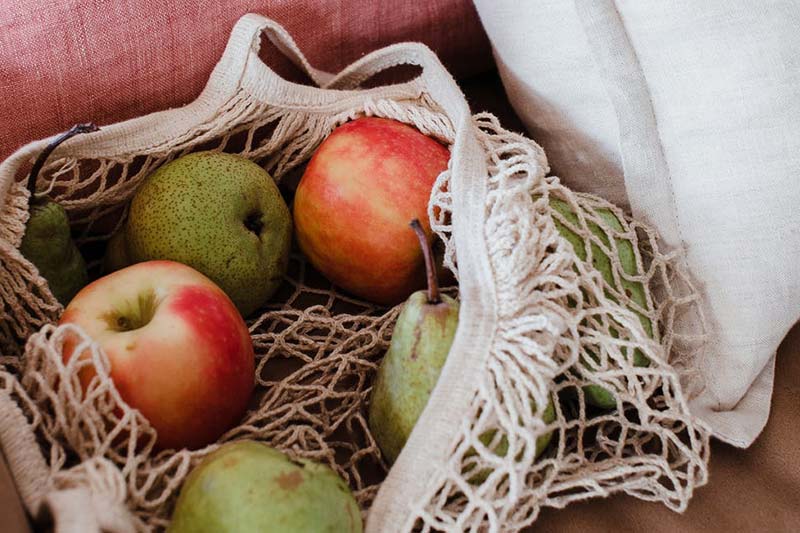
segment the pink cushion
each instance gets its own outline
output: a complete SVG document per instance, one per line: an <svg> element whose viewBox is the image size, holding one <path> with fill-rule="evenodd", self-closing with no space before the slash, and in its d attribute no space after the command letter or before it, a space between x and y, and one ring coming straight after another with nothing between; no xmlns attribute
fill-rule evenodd
<svg viewBox="0 0 800 533"><path fill-rule="evenodd" d="M117 0L109 3L96 0L68 0L61 2L41 2L34 0L0 0L0 151L0 161L26 142L65 130L74 123L92 121L102 125L191 102L199 93L223 50L233 24L243 14L253 11L277 20L288 29L315 67L334 72L367 52L397 41L420 40L434 49L456 76L473 74L491 66L491 50L470 0L430 0L426 2L389 0L355 0L347 2L321 2L317 0L259 0L195 1ZM279 71L286 72L286 60L269 60Z"/></svg>

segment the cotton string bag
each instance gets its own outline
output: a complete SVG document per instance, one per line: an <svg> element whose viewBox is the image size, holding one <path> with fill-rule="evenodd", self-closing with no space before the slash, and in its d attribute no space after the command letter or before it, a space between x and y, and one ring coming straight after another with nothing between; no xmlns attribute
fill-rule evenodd
<svg viewBox="0 0 800 533"><path fill-rule="evenodd" d="M289 35L275 22L252 13L240 19L203 93L189 105L109 126L61 145L41 174L36 188L66 208L80 247L87 252L101 247L125 219L127 206L138 186L155 168L188 152L209 149L238 153L264 166L279 184L298 170L332 129L359 116L380 116L405 122L450 147L451 163L435 184L428 211L432 227L445 246L445 265L455 274L461 307L458 331L439 382L397 462L389 469L368 429L365 412L377 366L386 350L399 308L383 309L340 293L294 252L284 287L267 307L248 321L257 357L255 407L217 443L200 450L155 451L155 431L139 413L125 404L109 377L109 361L101 349L75 325L55 326L61 308L36 270L18 251L28 213L24 177L48 139L26 145L0 165L0 290L3 300L0 334L0 441L27 509L36 516L52 514L59 532L160 530L166 526L181 483L194 465L224 442L254 438L291 454L328 464L348 481L365 515L367 531L516 531L534 522L542 506L563 507L572 501L622 492L683 511L695 488L707 482L708 429L688 412L681 382L692 375L692 356L703 336L674 330L675 317L697 312L697 294L675 255L662 253L655 233L598 197L570 192L549 172L544 152L534 141L503 129L491 114L471 115L463 94L433 53L421 44L396 44L369 54L334 76L311 67ZM279 77L258 58L263 33L320 87L292 84ZM401 64L418 65L420 76L402 83L364 89L361 85L375 74ZM601 411L586 406L584 385L601 385L616 397L617 409ZM618 259L620 242L632 241L637 273L627 273ZM68 333L82 339L76 351L89 357L62 362L63 340ZM589 257L582 261L557 229L559 223L581 238ZM611 262L611 282L590 265L598 250ZM637 304L625 290L625 282L646 286L646 305ZM85 366L93 364L98 375L84 392L76 374ZM536 439L548 432L555 434L547 451L535 459ZM550 399L555 397L555 420L547 425L541 417ZM569 219L552 207L556 198L577 215ZM632 365L637 349L650 361L648 367ZM611 212L620 223L611 227L603 215Z"/></svg>

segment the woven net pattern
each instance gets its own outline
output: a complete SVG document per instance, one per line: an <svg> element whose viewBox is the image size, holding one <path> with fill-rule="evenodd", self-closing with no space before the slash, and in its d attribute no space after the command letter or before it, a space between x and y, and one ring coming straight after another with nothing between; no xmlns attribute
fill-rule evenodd
<svg viewBox="0 0 800 533"><path fill-rule="evenodd" d="M182 481L195 464L223 442L247 438L260 440L291 454L330 464L349 482L361 506L367 509L387 468L367 427L365 405L377 365L387 348L398 309L382 309L342 293L309 266L299 252L293 252L285 282L270 304L248 320L256 355L256 406L216 444L197 451L154 451L155 432L138 412L125 405L109 377L109 361L100 349L75 326L54 326L61 309L36 271L15 249L10 250L14 262L4 263L0 281L5 297L2 337L4 367L0 371L0 388L14 397L42 443L54 488L65 489L89 480L94 491L113 495L132 510L141 529L165 526ZM231 115L214 123L228 126L194 130L168 147L154 147L152 153L120 160L59 158L46 166L38 186L66 208L84 256L93 257L125 219L126 207L142 180L159 166L190 151L213 149L237 153L262 164L279 184L308 159L321 141L338 125L364 114L401 120L442 141L452 141L451 125L422 94L418 101L368 101L360 108L333 113L317 110L302 111L232 104ZM85 341L75 352L90 354L80 362L75 356L66 365L61 358L63 341L69 330ZM10 195L20 238L24 222L26 194ZM83 366L92 364L99 373L85 392L76 377ZM98 260L90 262L90 269L99 267ZM109 493L109 482L118 489ZM15 307L29 312L16 314Z"/></svg>
<svg viewBox="0 0 800 533"><path fill-rule="evenodd" d="M688 279L660 249L653 233L598 198L574 194L544 174L545 157L536 143L503 130L491 116L475 117L489 166L486 234L497 290L501 325L461 432L453 439L449 464L427 482L425 499L416 503L405 528L428 530L514 530L534 521L541 506L562 506L572 500L621 490L681 509L706 475L708 432L689 415L673 363L686 360L697 339L674 332L674 317L697 303ZM24 189L15 184L6 198L0 230L0 294L4 302L0 324L0 392L12 397L36 439L47 475L25 490L28 502L43 502L50 491L87 487L97 514L112 524L119 516L106 516L108 508L128 508L122 521L141 531L164 528L186 473L222 442L246 438L258 439L289 453L327 463L348 481L366 513L387 469L366 422L366 404L377 365L388 346L397 309L381 309L343 294L312 270L300 254L294 253L285 285L270 305L248 321L257 357L255 401L245 418L213 445L199 451L155 451L155 433L144 418L126 405L109 379L109 361L94 342L73 326L53 326L62 310L35 269L17 251L26 218ZM128 204L142 180L159 166L188 152L211 148L240 154L262 164L285 190L304 162L335 127L362 114L398 119L445 143L453 143L453 125L422 90L415 98L367 101L335 108L289 108L255 103L245 94L231 100L219 115L167 143L142 152L103 158L55 157L42 173L37 187L67 208L80 247L94 268L108 238L124 221ZM438 180L429 209L433 228L445 243L445 264L457 273L457 255L451 236L451 202L446 171ZM554 222L558 217L587 243L599 246L611 260L616 284L609 284L558 235ZM633 241L639 273L630 276L619 265L616 237L605 242L588 230L590 221L611 232L597 209L612 209L624 227L612 235ZM598 411L586 406L583 385L600 384L617 397L617 409ZM624 278L652 288L643 307L618 288ZM84 340L76 350L90 357L62 362L62 345L68 332ZM579 213L577 225L557 213L547 201L557 196ZM533 457L536 437L552 430L556 436L540 459ZM83 365L94 365L98 374L85 391L76 376ZM555 398L556 421L544 424L541 412L550 398ZM630 362L635 348L649 358L650 366L636 367ZM640 315L652 321L653 337L644 332ZM509 446L504 456L494 453L502 440ZM480 440L491 429L491 439Z"/></svg>
<svg viewBox="0 0 800 533"><path fill-rule="evenodd" d="M694 488L706 482L710 431L689 414L679 375L671 365L684 369L689 382L692 356L704 342L697 294L688 276L679 268L676 255L661 253L654 231L628 218L617 207L595 196L574 193L560 184L557 177L545 177L547 166L540 147L528 139L504 130L493 116L485 114L475 117L487 158L489 193L487 197L485 235L496 288L499 327L467 417L450 445L448 462L426 484L426 490L409 515L403 530L438 531L516 531L534 522L543 506L560 508L573 501L622 491L645 500L660 501L675 510L685 509ZM443 174L432 203L442 208L434 229L449 243L447 176ZM615 408L598 408L587 402L586 386L600 386L613 395ZM579 259L574 246L560 235L559 224L580 238L588 257ZM632 243L636 272L627 273L620 260L625 241ZM686 313L698 320L698 332L676 331L676 318ZM639 305L628 289L634 284L642 284L646 301ZM551 433L550 445L537 455L537 439ZM649 360L649 366L635 366L634 356L637 350ZM544 410L552 400L556 416L548 423ZM575 216L566 216L553 205L560 200ZM610 280L592 265L608 263ZM602 214L613 213L620 226L614 228Z"/></svg>

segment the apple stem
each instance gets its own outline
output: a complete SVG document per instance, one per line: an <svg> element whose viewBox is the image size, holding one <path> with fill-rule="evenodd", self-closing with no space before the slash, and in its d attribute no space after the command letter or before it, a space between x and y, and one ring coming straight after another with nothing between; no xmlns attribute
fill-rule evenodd
<svg viewBox="0 0 800 533"><path fill-rule="evenodd" d="M434 305L441 302L439 286L435 267L433 254L430 243L425 232L417 218L411 221L410 225L418 237L424 258L427 277L427 283L428 303Z"/></svg>
<svg viewBox="0 0 800 533"><path fill-rule="evenodd" d="M50 142L42 151L38 156L33 165L27 181L27 188L30 193L28 203L29 207L34 204L34 199L36 183L38 176L46 161L53 151L61 144L73 136L80 134L98 131L99 129L94 123L87 123L85 124L78 124L74 126L67 131L62 133Z"/></svg>

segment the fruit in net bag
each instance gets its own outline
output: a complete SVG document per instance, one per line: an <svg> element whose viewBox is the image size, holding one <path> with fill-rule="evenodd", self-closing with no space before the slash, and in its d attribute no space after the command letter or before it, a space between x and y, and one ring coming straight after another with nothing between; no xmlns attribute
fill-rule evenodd
<svg viewBox="0 0 800 533"><path fill-rule="evenodd" d="M20 247L20 253L36 266L42 277L46 279L53 295L62 305L66 305L79 290L88 283L88 276L85 262L71 236L69 221L65 210L61 205L51 200L34 196L37 178L48 157L56 147L75 135L93 132L99 129L93 123L77 125L54 139L42 152L34 163L28 179L27 186L30 194L29 201L30 214Z"/></svg>
<svg viewBox="0 0 800 533"><path fill-rule="evenodd" d="M94 281L79 292L64 311L59 324L78 324L103 350L110 361L110 377L125 402L142 413L157 431L157 447L164 449L199 448L212 442L233 426L244 415L254 386L254 351L246 324L226 294L209 279L186 265L168 261L152 261L133 265ZM89 357L88 351L77 354L77 338L71 335L65 340L62 357L66 363L74 356ZM94 366L80 369L80 380L86 390L95 375Z"/></svg>
<svg viewBox="0 0 800 533"><path fill-rule="evenodd" d="M279 287L286 272L291 241L291 219L288 209L274 181L264 169L244 157L220 152L196 152L181 157L162 166L147 178L132 201L125 231L125 253L114 252L134 262L163 259L184 263L203 273L223 289L245 317L263 305Z"/></svg>
<svg viewBox="0 0 800 533"><path fill-rule="evenodd" d="M396 323L389 348L381 364L372 393L369 409L369 426L383 454L390 463L395 461L426 405L448 355L458 324L459 303L455 299L440 293L429 242L419 221L415 219L412 226L418 237L423 251L428 277L428 289L415 292L406 301Z"/></svg>
<svg viewBox="0 0 800 533"><path fill-rule="evenodd" d="M640 282L627 279L621 276L619 285L614 277L612 260L596 243L591 243L592 264L601 274L606 283L620 293L625 294L640 308L647 309L648 305L645 286ZM587 220L588 229L609 249L612 237L615 242L619 263L623 271L630 276L639 274L633 243L627 239L616 237L596 223ZM605 409L614 409L617 405L615 395L607 389L599 385L592 384L582 387L588 404ZM582 261L588 260L586 244L583 238L554 217L555 225L560 234L571 244L578 258ZM569 204L557 198L551 198L550 205L570 223L580 228L579 216L571 209ZM600 208L596 212L611 231L623 232L623 227L615 214L607 208ZM636 309L631 309L637 316L646 334L653 339L654 333L652 321ZM633 351L633 364L640 367L649 365L649 361L638 348ZM608 297L616 302L616 298L607 292ZM588 357L598 358L595 354L589 353ZM617 334L616 330L610 328L612 334Z"/></svg>
<svg viewBox="0 0 800 533"><path fill-rule="evenodd" d="M336 285L366 300L385 305L399 304L414 291L425 286L425 273L422 255L413 234L408 232L407 221L418 218L429 236L430 232L427 213L429 199L436 179L447 167L450 152L445 147L412 127L397 121L367 116L339 126L319 147L306 168L295 195L293 212L298 244L312 265Z"/></svg>
<svg viewBox="0 0 800 533"><path fill-rule="evenodd" d="M396 460L424 409L437 382L450 350L458 324L459 302L440 293L434 267L433 256L428 240L419 222L415 219L411 224L417 236L424 256L428 278L428 289L413 293L406 302L397 320L389 348L380 366L369 404L369 427L385 458L390 464ZM482 443L500 457L508 453L508 441L504 434L495 439L497 430L488 430L479 437ZM535 454L536 458L546 449L552 438L552 431L537 438ZM555 409L551 398L542 416L546 424L555 420ZM469 477L471 482L479 483L487 477L488 471L482 470Z"/></svg>
<svg viewBox="0 0 800 533"><path fill-rule="evenodd" d="M362 533L360 510L346 483L329 467L304 459L293 459L262 443L253 441L238 441L224 445L207 457L189 474L182 487L167 533Z"/></svg>

